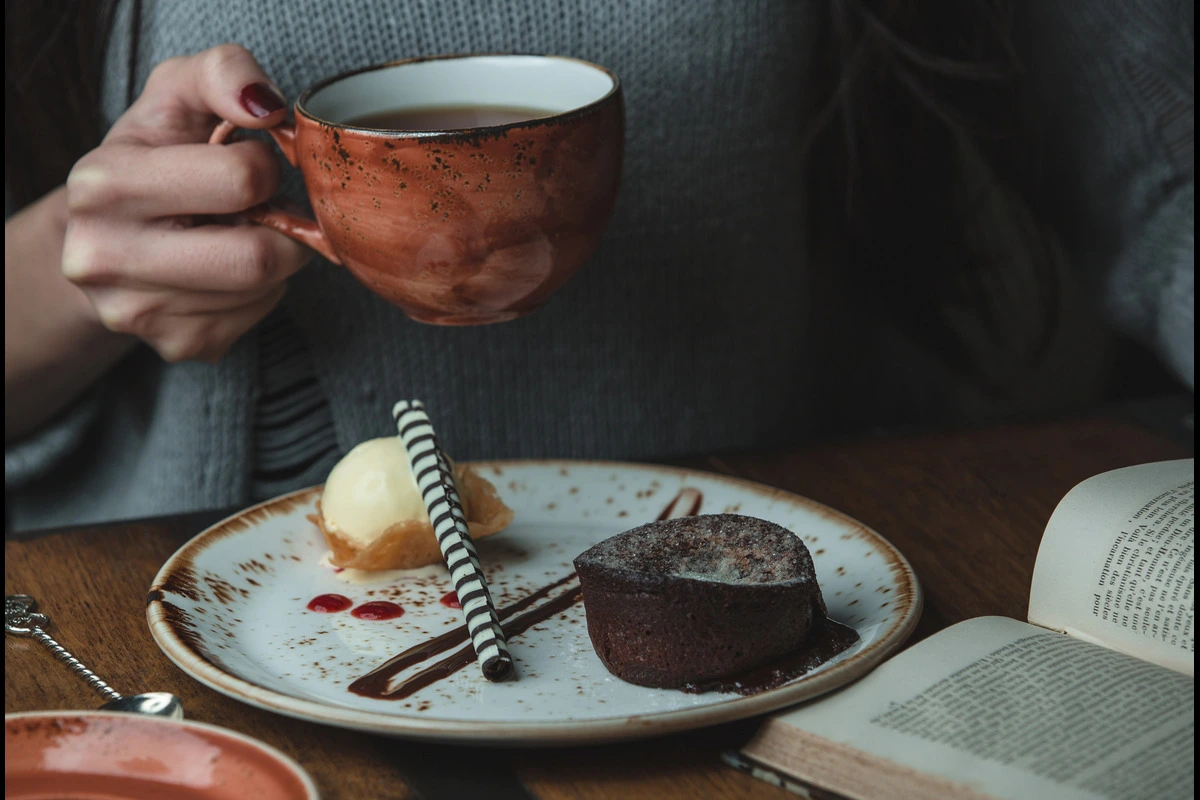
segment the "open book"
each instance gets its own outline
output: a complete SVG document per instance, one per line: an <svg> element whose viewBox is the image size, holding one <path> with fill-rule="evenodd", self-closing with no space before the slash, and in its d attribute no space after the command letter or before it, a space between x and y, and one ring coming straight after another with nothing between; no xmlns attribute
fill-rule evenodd
<svg viewBox="0 0 1200 800"><path fill-rule="evenodd" d="M1041 798L1192 798L1194 794L1194 459L1134 466L1098 475L1073 488L1059 504L1045 529L1033 576L1028 623L1002 617L982 617L959 623L910 648L836 694L771 717L740 753L726 754L727 761L753 774L818 800Z"/></svg>

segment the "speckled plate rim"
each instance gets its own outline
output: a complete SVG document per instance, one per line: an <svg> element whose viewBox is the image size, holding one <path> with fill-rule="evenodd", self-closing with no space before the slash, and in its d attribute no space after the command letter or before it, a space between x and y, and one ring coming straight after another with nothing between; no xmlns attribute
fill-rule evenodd
<svg viewBox="0 0 1200 800"><path fill-rule="evenodd" d="M91 710L46 710L8 713L4 715L7 736L8 723L34 719L100 719L136 722L140 724L161 725L172 728L179 728L203 731L217 738L227 738L241 743L279 764L300 781L308 800L320 800L320 794L313 779L299 763L276 748L260 740L231 729L195 720L179 720L147 715L137 715L126 712ZM6 775L8 763L6 758Z"/></svg>
<svg viewBox="0 0 1200 800"><path fill-rule="evenodd" d="M252 706L294 718L332 726L404 738L477 745L567 746L644 738L700 728L772 712L831 691L864 676L900 646L914 631L923 609L923 593L913 567L894 546L874 530L840 511L795 493L740 478L700 470L645 463L559 459L465 461L478 469L526 467L602 468L686 478L690 476L725 483L740 491L801 506L811 513L829 517L872 546L887 562L895 584L899 616L870 645L831 667L772 690L699 707L642 715L546 722L429 719L342 707L293 697L233 676L194 651L171 625L159 596L150 591L146 613L152 637L167 657L187 674L215 691ZM251 532L262 514L287 513L322 488L318 484L253 505L216 523L192 538L166 561L151 586L163 586L173 572L191 562L203 549L226 536Z"/></svg>

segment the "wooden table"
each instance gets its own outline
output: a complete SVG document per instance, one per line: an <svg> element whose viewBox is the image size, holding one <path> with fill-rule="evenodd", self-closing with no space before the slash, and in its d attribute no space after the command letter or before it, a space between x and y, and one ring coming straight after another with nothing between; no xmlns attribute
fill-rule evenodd
<svg viewBox="0 0 1200 800"><path fill-rule="evenodd" d="M491 792L454 766L462 752L455 747L408 742L307 724L246 706L209 690L182 673L155 647L144 620L145 591L160 566L181 544L222 514L215 513L73 529L5 543L5 593L31 593L59 624L51 630L111 684L128 692L166 689L182 698L189 717L244 732L274 745L304 765L327 798L680 798L754 798L781 800L796 797L723 765L718 754L745 741L756 725L753 720L642 742L568 749L474 749L471 756L502 779ZM925 613L913 641L966 618L993 613L1023 619L1040 533L1059 498L1076 483L1099 472L1131 464L1189 456L1192 448L1145 427L1107 414L1090 418L838 443L789 452L694 459L686 465L748 478L814 498L858 518L893 542L912 561L925 590ZM88 688L31 641L5 637L5 712L92 707L98 703Z"/></svg>

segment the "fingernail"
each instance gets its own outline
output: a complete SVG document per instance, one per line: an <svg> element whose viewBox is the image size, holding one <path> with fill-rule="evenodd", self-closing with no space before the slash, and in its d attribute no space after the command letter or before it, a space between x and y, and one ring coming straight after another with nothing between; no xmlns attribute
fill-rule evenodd
<svg viewBox="0 0 1200 800"><path fill-rule="evenodd" d="M267 83L258 82L249 84L242 89L239 95L239 102L247 112L257 118L263 118L286 107L285 101Z"/></svg>

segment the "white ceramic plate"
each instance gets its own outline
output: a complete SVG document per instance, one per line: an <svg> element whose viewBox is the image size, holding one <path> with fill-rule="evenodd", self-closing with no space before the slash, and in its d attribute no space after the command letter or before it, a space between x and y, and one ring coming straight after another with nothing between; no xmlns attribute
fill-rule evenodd
<svg viewBox="0 0 1200 800"><path fill-rule="evenodd" d="M497 605L502 608L572 573L572 558L598 541L660 516L674 502L676 514L734 512L771 520L796 532L808 544L831 618L857 629L861 641L824 665L778 688L749 696L720 693L693 694L633 686L610 675L593 652L580 603L510 640L520 679L503 683L487 683L474 663L406 698L386 701L352 694L347 686L397 653L461 625L460 612L438 601L453 588L443 568L379 576L364 584L350 571L338 573L320 563L328 551L312 519L321 488L305 489L246 509L196 536L165 563L150 590L147 614L152 635L169 658L195 679L235 699L282 714L336 726L422 739L502 744L565 744L627 739L695 728L768 712L827 692L865 674L908 637L920 616L921 592L911 566L884 538L851 518L811 500L750 482L694 471L637 464L563 461L478 462L476 466L515 512L514 524L477 544ZM386 600L404 607L404 616L387 621L358 619L349 613L317 613L305 607L313 597L329 593L345 596L356 604ZM439 656L410 668L399 680L445 657Z"/></svg>

